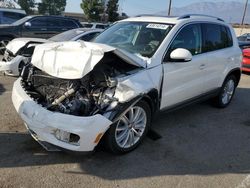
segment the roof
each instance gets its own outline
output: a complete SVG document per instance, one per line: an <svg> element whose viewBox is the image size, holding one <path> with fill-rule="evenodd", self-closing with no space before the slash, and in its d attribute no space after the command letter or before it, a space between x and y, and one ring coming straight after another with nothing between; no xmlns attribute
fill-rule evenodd
<svg viewBox="0 0 250 188"><path fill-rule="evenodd" d="M126 21L130 21L147 22L162 23L175 24L183 22L192 21L209 21L222 23L226 24L225 23L223 19L212 16L199 14L185 14L187 15L179 16L167 16L149 15L141 15L123 20L120 22Z"/></svg>
<svg viewBox="0 0 250 188"><path fill-rule="evenodd" d="M38 17L49 17L58 18L62 18L74 20L79 21L77 19L65 16L51 15L28 15L30 16L26 16L31 18Z"/></svg>

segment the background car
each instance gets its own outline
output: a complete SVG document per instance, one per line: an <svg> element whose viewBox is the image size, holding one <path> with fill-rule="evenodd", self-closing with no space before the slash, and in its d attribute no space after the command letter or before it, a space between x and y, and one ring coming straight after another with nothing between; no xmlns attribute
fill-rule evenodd
<svg viewBox="0 0 250 188"><path fill-rule="evenodd" d="M238 41L239 45L239 46L242 50L246 48L250 48L250 41Z"/></svg>
<svg viewBox="0 0 250 188"><path fill-rule="evenodd" d="M7 43L15 38L23 37L42 38L46 39L51 37L55 35L68 30L82 27L82 26L78 20L71 18L59 16L27 16L17 21L12 24L6 25L0 25L0 41L2 41L0 45L0 50L4 50L3 49L7 44Z"/></svg>
<svg viewBox="0 0 250 188"><path fill-rule="evenodd" d="M0 71L4 71L6 75L14 76L18 76L20 73L24 65L29 62L33 53L35 46L39 44L52 42L73 41L81 40L86 41L90 41L103 31L104 30L98 29L77 28L79 29L75 29L64 32L53 37L47 40L43 39L35 38L19 38L15 39L8 44L5 51L2 61L0 61Z"/></svg>
<svg viewBox="0 0 250 188"><path fill-rule="evenodd" d="M247 49L243 49L243 53L242 66L242 71L247 72L249 72L250 74L250 48L245 48Z"/></svg>
<svg viewBox="0 0 250 188"><path fill-rule="evenodd" d="M109 24L97 23L82 22L81 23L84 28L100 29L105 29L109 27Z"/></svg>
<svg viewBox="0 0 250 188"><path fill-rule="evenodd" d="M238 37L237 37L239 41L250 41L250 33L246 33L242 35Z"/></svg>
<svg viewBox="0 0 250 188"><path fill-rule="evenodd" d="M4 8L0 8L0 24L10 24L26 16L26 12L24 10L18 9L12 9Z"/></svg>

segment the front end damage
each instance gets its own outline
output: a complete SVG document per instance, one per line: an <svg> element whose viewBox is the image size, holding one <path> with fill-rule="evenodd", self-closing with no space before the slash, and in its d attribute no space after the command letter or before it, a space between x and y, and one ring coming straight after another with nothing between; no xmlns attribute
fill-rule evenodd
<svg viewBox="0 0 250 188"><path fill-rule="evenodd" d="M4 72L6 75L13 76L19 76L21 70L23 66L31 61L31 57L33 53L35 46L43 43L47 41L44 39L21 38L18 38L13 40L6 46L2 60L0 62L0 71Z"/></svg>
<svg viewBox="0 0 250 188"><path fill-rule="evenodd" d="M74 151L92 151L109 128L111 124L115 123L126 110L137 102L148 92L153 89L159 90L161 79L161 66L150 69L147 69L138 58L108 46L82 42L68 42L66 43L58 43L39 45L36 49L31 63L25 66L22 73L22 77L15 82L13 90L12 99L15 107L21 117L24 121L28 129L38 142L45 142L62 148Z"/></svg>

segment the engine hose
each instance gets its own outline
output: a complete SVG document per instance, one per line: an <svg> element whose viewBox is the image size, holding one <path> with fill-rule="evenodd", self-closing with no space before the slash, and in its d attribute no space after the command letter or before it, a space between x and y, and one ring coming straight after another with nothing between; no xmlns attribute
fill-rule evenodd
<svg viewBox="0 0 250 188"><path fill-rule="evenodd" d="M73 88L71 89L66 92L60 97L54 100L54 103L53 101L52 106L54 106L58 105L62 102L68 97L75 93L76 90Z"/></svg>

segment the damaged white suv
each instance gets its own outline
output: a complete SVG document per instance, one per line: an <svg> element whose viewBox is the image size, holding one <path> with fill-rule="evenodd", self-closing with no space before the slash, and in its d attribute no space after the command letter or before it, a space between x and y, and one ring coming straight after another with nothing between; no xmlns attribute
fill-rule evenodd
<svg viewBox="0 0 250 188"><path fill-rule="evenodd" d="M83 42L63 42L43 44L36 47L30 64L26 65L22 72L22 77L15 82L13 89L12 98L14 105L32 136L47 149L52 145L61 148L74 151L92 151L102 139L107 148L114 153L126 153L136 148L141 142L150 128L151 121L157 112L176 108L188 103L202 99L211 98L218 107L226 107L231 101L241 76L241 54L236 37L232 28L222 20L218 18L200 15L187 15L173 18L165 17L144 16L126 19L115 24L97 37L95 43Z"/></svg>

